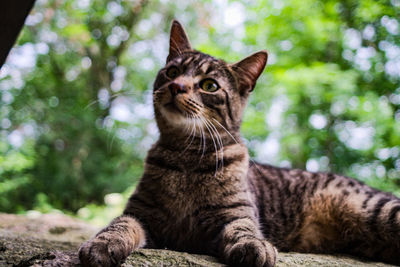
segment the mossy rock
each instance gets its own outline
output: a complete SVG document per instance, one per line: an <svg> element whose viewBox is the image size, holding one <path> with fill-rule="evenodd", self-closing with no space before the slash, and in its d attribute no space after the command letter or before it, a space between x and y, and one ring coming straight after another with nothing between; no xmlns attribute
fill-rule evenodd
<svg viewBox="0 0 400 267"><path fill-rule="evenodd" d="M34 218L28 216L7 214L0 214L0 266L80 266L77 251L81 243L95 234L98 229L80 221L62 214L53 214L39 215ZM215 258L208 256L191 254L167 250L141 249L131 254L122 266L199 266L216 267L225 266ZM392 265L374 262L370 262L343 255L326 255L291 253L279 253L277 267L308 266L368 266L387 267Z"/></svg>

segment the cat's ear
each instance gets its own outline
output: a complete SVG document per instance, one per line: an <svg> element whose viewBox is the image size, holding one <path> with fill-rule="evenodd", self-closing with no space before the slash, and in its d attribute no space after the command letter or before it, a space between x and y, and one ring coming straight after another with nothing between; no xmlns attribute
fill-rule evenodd
<svg viewBox="0 0 400 267"><path fill-rule="evenodd" d="M192 50L189 40L185 31L181 24L176 20L173 20L171 27L170 36L170 43L169 54L167 58L167 62L171 60L173 58L179 55L184 51L188 50Z"/></svg>
<svg viewBox="0 0 400 267"><path fill-rule="evenodd" d="M236 72L238 76L240 93L245 94L250 92L254 89L256 82L258 78L261 74L264 69L267 62L268 56L267 51L263 50L249 56L242 60L238 62L231 65L231 68Z"/></svg>

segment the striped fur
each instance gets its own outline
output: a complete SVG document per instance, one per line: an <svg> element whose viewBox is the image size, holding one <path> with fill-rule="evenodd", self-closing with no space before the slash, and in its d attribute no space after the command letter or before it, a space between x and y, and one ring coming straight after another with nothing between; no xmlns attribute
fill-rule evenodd
<svg viewBox="0 0 400 267"><path fill-rule="evenodd" d="M91 240L82 245L79 254L83 264L89 266L117 266L137 247L164 248L195 253L214 255L233 266L272 266L276 263L277 250L322 253L346 253L400 265L400 200L391 194L377 191L353 179L334 174L314 173L296 169L283 169L250 161L247 149L240 139L240 127L242 115L247 99L264 67L267 59L267 52L259 52L235 64L230 64L192 49L184 31L178 22L174 22L171 31L170 53L165 67L159 71L154 84L154 107L156 120L160 131L160 138L149 151L145 163L145 171L135 191L129 200L123 214L114 220ZM218 84L218 90L210 91L200 86L205 79L210 79Z"/></svg>

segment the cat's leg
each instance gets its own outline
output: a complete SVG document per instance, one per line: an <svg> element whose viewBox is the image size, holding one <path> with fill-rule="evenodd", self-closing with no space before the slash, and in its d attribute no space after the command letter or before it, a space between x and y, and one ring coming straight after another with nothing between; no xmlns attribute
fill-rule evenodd
<svg viewBox="0 0 400 267"><path fill-rule="evenodd" d="M109 225L96 234L96 236L90 240L82 244L79 250L79 256L82 266L101 266L105 267L110 266L118 266L129 256L132 251L145 245L146 238L145 237L145 231L139 222L134 218L128 215L121 215L113 220Z"/></svg>
<svg viewBox="0 0 400 267"><path fill-rule="evenodd" d="M222 256L227 263L231 266L252 266L261 267L274 266L277 255L277 251L274 246L264 239L256 223L249 217L242 217L244 218L237 219L227 224L222 232L220 245L222 253Z"/></svg>
<svg viewBox="0 0 400 267"><path fill-rule="evenodd" d="M301 228L296 250L307 252L343 252L387 262L400 264L400 199L390 194L378 191L347 177L330 174L317 184L315 192L305 201L303 223Z"/></svg>

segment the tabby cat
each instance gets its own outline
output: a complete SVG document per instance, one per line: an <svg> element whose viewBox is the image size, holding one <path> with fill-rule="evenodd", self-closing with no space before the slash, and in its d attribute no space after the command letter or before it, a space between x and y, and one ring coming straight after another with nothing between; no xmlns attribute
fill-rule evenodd
<svg viewBox="0 0 400 267"><path fill-rule="evenodd" d="M296 169L279 168L249 161L248 150L241 140L239 131L243 112L248 97L267 62L267 52L260 51L234 64L229 64L221 60L192 49L185 32L179 22L173 21L171 29L169 53L165 67L160 70L155 81L153 94L155 116L160 133L159 139L149 151L145 163L145 171L135 191L129 200L123 214L115 219L92 239L81 246L79 253L81 262L86 266L117 266L134 250L141 247L154 248L165 248L193 253L213 255L232 266L275 266L277 250L320 253L346 253L395 264L400 264L400 200L391 194L378 191L350 178L330 173L314 173Z"/></svg>

